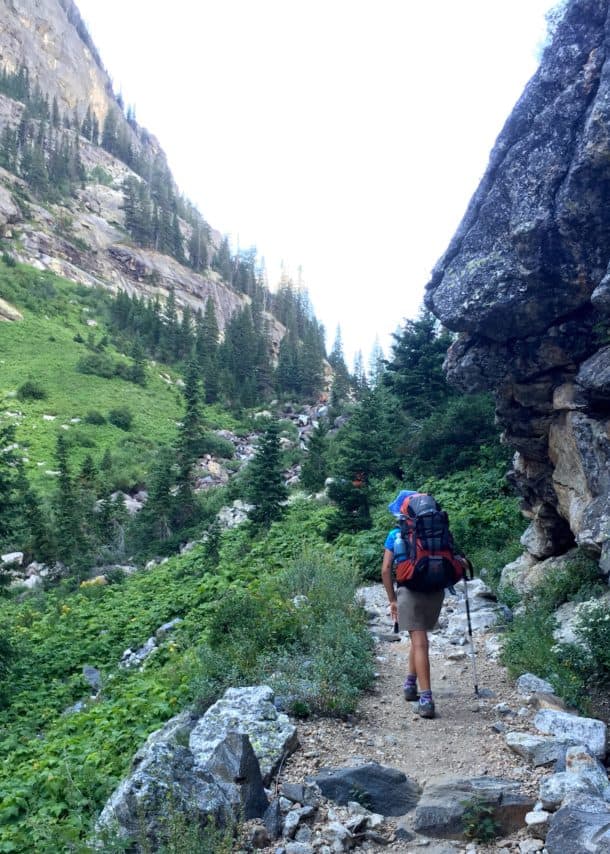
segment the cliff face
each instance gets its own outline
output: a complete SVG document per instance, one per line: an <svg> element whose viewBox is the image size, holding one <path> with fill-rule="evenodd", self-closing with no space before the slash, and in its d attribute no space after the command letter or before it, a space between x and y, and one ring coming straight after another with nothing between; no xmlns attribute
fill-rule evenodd
<svg viewBox="0 0 610 854"><path fill-rule="evenodd" d="M0 65L14 73L22 62L26 63L31 77L51 99L57 98L60 112L71 115L76 108L82 120L89 105L102 122L113 99L111 82L87 33L79 13L72 0L3 0L0 4Z"/></svg>
<svg viewBox="0 0 610 854"><path fill-rule="evenodd" d="M608 0L571 0L539 67L498 137L486 172L451 243L434 270L426 292L426 304L448 328L461 333L446 358L450 379L467 391L492 390L496 396L498 417L508 443L516 449L513 476L531 524L522 543L536 560L561 553L576 542L600 559L603 570L610 575L610 16Z"/></svg>
<svg viewBox="0 0 610 854"><path fill-rule="evenodd" d="M80 153L88 178L76 197L59 204L38 205L29 195L27 187L17 178L0 167L0 236L11 240L11 252L18 260L52 271L83 284L97 284L164 300L173 287L178 307L204 308L207 297L213 300L221 333L230 317L249 300L234 291L211 269L201 274L156 251L134 247L126 233L122 186L128 177L138 178L123 162L79 136ZM110 81L73 0L0 0L0 68L14 74L23 63L27 67L32 87L38 84L43 94L57 98L60 114L72 119L76 111L81 121L90 107L101 127L110 108L136 151L145 149L151 158L162 153L154 136L129 124L116 102ZM25 106L0 93L0 136L5 126L18 127ZM267 316L270 335L276 352L285 329L275 318ZM181 220L180 226L186 245L192 228ZM222 236L212 231L211 246L219 245ZM25 207L18 199L29 198ZM106 179L98 184L100 174Z"/></svg>

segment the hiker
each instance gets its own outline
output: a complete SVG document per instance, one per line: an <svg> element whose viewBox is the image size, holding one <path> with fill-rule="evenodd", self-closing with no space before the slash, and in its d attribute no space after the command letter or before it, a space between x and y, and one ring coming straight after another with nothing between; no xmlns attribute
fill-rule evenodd
<svg viewBox="0 0 610 854"><path fill-rule="evenodd" d="M390 605L391 618L400 631L409 631L410 645L407 676L403 686L404 696L407 701L418 701L417 713L424 718L435 718L435 708L431 689L428 634L436 625L444 598L444 588L428 592L422 592L409 589L400 582L394 587L393 570L396 556L395 551L399 548L403 550L403 561L405 545L401 538L401 527L393 527L385 539L381 575ZM388 505L390 511L397 519L401 519L405 500L411 496L420 494L410 490L402 490L394 501Z"/></svg>

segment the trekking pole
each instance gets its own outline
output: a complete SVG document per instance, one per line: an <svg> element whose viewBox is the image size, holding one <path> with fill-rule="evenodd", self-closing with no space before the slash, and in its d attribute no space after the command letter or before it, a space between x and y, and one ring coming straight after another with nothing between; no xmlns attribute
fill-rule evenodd
<svg viewBox="0 0 610 854"><path fill-rule="evenodd" d="M470 608L467 588L468 584L468 572L470 572L470 581L474 576L473 567L471 562L466 557L467 568L464 574L464 582L465 600L467 619L470 648L473 671L474 687L475 696L478 698L479 694L476 667L476 661L470 612Z"/></svg>

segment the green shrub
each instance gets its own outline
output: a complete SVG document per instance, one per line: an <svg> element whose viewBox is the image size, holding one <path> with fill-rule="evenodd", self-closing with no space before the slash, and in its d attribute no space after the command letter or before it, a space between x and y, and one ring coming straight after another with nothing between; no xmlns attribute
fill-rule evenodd
<svg viewBox="0 0 610 854"><path fill-rule="evenodd" d="M16 266L16 261L14 257L8 252L4 251L2 254L2 260L5 265L12 268Z"/></svg>
<svg viewBox="0 0 610 854"><path fill-rule="evenodd" d="M47 398L47 393L43 386L37 380L29 380L25 382L18 388L17 395L21 400L42 400Z"/></svg>
<svg viewBox="0 0 610 854"><path fill-rule="evenodd" d="M117 427L128 432L130 430L133 424L133 414L127 406L111 409L108 415L108 421Z"/></svg>
<svg viewBox="0 0 610 854"><path fill-rule="evenodd" d="M226 459L230 459L234 457L234 446L230 441L210 431L206 431L201 438L201 442L198 450L201 455L207 454Z"/></svg>
<svg viewBox="0 0 610 854"><path fill-rule="evenodd" d="M587 662L589 666L590 679L601 687L607 687L610 683L610 615L607 605L596 603L585 606L585 613L581 614L576 629L577 636L587 645Z"/></svg>
<svg viewBox="0 0 610 854"><path fill-rule="evenodd" d="M111 378L116 375L116 364L114 359L106 353L92 352L81 357L78 361L77 366L77 370L82 373L95 375L107 379Z"/></svg>
<svg viewBox="0 0 610 854"><path fill-rule="evenodd" d="M113 182L112 175L99 165L95 165L88 174L88 181L92 183L97 183L106 186L111 186Z"/></svg>
<svg viewBox="0 0 610 854"><path fill-rule="evenodd" d="M600 573L598 563L587 555L581 550L577 550L566 560L564 565L560 570L545 574L543 582L536 590L534 594L539 603L546 611L551 612L555 610L561 605L569 601L585 601L601 593L606 589Z"/></svg>
<svg viewBox="0 0 610 854"><path fill-rule="evenodd" d="M476 797L471 800L464 803L464 811L462 817L464 836L469 839L485 844L493 842L500 834L500 827L495 818L495 812L494 805Z"/></svg>
<svg viewBox="0 0 610 854"><path fill-rule="evenodd" d="M85 416L84 421L89 424L100 426L106 423L107 421L106 417L102 413L97 410L89 410Z"/></svg>
<svg viewBox="0 0 610 854"><path fill-rule="evenodd" d="M508 628L501 658L513 677L527 671L549 680L559 696L580 710L587 712L587 684L590 680L602 684L607 672L606 665L610 664L606 644L610 636L605 634L605 627L610 621L605 621L603 607L595 606L588 610L586 620L581 621L579 632L582 638L592 648L590 653L582 646L574 644L556 644L553 634L556 625L555 610L566 601L585 601L605 590L597 563L588 557L581 551L577 551L565 562L564 566L553 573L547 573L543 581L526 599L524 611L516 616ZM589 622L589 614L596 616Z"/></svg>

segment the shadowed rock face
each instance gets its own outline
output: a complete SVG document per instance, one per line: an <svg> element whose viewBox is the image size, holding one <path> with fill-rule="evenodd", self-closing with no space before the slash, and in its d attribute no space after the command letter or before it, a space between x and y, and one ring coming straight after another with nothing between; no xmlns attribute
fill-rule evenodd
<svg viewBox="0 0 610 854"><path fill-rule="evenodd" d="M524 513L533 521L523 544L538 559L563 552L576 541L601 560L601 567L610 574L610 210L610 13L608 0L571 0L539 67L498 137L486 172L451 243L434 270L426 292L426 304L447 327L461 334L447 356L448 377L465 391L492 390L496 396L498 416L508 442L516 449L513 477L522 496Z"/></svg>

